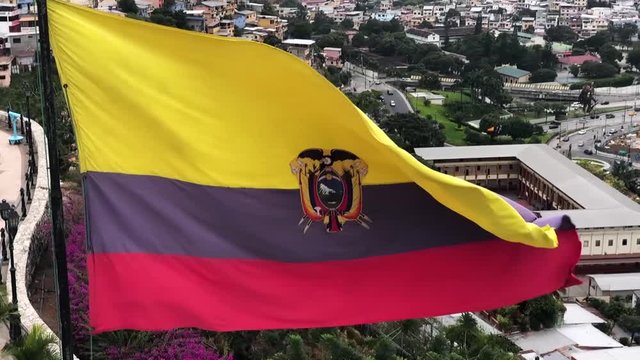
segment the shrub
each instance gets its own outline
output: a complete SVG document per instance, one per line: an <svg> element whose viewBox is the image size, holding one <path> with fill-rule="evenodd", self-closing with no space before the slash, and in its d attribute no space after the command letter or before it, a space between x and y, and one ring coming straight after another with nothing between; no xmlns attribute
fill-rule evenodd
<svg viewBox="0 0 640 360"><path fill-rule="evenodd" d="M423 103L425 106L429 106L431 105L431 101L427 99L426 98L423 102Z"/></svg>

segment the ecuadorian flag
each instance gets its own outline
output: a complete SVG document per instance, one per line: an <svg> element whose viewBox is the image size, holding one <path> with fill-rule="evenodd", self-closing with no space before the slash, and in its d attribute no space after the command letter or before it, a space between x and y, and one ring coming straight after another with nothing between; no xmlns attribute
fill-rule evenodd
<svg viewBox="0 0 640 360"><path fill-rule="evenodd" d="M128 19L49 0L50 31L54 54L75 123L87 207L91 325L99 332L125 328L154 330L189 326L217 330L320 327L412 318L500 307L553 291L576 282L571 272L579 257L580 244L569 218L537 219L529 213L526 220L498 195L470 183L428 169L398 147L336 88L295 56L256 42L210 36Z"/></svg>

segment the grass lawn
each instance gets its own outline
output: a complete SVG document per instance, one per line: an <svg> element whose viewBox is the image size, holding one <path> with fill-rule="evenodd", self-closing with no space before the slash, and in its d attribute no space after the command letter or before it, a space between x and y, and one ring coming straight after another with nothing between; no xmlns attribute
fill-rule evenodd
<svg viewBox="0 0 640 360"><path fill-rule="evenodd" d="M464 127L458 128L457 124L447 117L444 107L439 105L433 105L425 106L423 101L419 99L416 99L409 95L408 98L414 108L418 111L421 116L431 115L436 121L444 126L443 132L444 132L446 138L446 142L453 145L466 145L464 131ZM458 100L459 98L459 93L456 93Z"/></svg>

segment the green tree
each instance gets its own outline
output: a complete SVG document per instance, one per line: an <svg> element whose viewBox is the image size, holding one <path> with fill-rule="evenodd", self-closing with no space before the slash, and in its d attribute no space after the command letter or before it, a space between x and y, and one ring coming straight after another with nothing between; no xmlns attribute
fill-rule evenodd
<svg viewBox="0 0 640 360"><path fill-rule="evenodd" d="M276 36L272 34L268 34L264 39L264 43L275 47L279 46L281 44L281 40Z"/></svg>
<svg viewBox="0 0 640 360"><path fill-rule="evenodd" d="M551 82L555 80L557 76L557 74L554 70L548 69L541 69L533 72L530 77L529 81L533 83L546 82Z"/></svg>
<svg viewBox="0 0 640 360"><path fill-rule="evenodd" d="M367 47L367 41L365 37L362 33L358 33L354 35L351 40L351 43L353 47L358 48Z"/></svg>
<svg viewBox="0 0 640 360"><path fill-rule="evenodd" d="M280 6L286 8L296 8L300 3L296 0L284 0L281 4L280 2Z"/></svg>
<svg viewBox="0 0 640 360"><path fill-rule="evenodd" d="M294 19L288 26L288 35L290 38L305 39L310 39L313 31L311 23L305 19Z"/></svg>
<svg viewBox="0 0 640 360"><path fill-rule="evenodd" d="M474 34L481 34L482 32L482 15L481 13L477 16L476 21L476 22L474 30Z"/></svg>
<svg viewBox="0 0 640 360"><path fill-rule="evenodd" d="M606 63L599 63L590 61L586 61L581 65L580 70L585 77L594 79L612 77L618 73L618 68L613 65Z"/></svg>
<svg viewBox="0 0 640 360"><path fill-rule="evenodd" d="M442 86L439 77L436 73L431 72L427 72L423 73L418 83L420 87L432 90L437 90L442 88Z"/></svg>
<svg viewBox="0 0 640 360"><path fill-rule="evenodd" d="M117 6L119 10L125 13L130 14L137 14L139 10L135 2L135 0L117 0Z"/></svg>
<svg viewBox="0 0 640 360"><path fill-rule="evenodd" d="M342 48L342 47L347 41L347 37L345 33L339 32L332 32L322 36L317 40L316 45L321 48L330 47Z"/></svg>
<svg viewBox="0 0 640 360"><path fill-rule="evenodd" d="M633 311L626 306L623 302L611 300L609 304L604 310L604 316L611 320L617 324L624 315L628 315Z"/></svg>
<svg viewBox="0 0 640 360"><path fill-rule="evenodd" d="M418 28L423 29L432 29L433 27L433 25L429 22L425 20L423 20L418 26Z"/></svg>
<svg viewBox="0 0 640 360"><path fill-rule="evenodd" d="M272 4L268 2L267 2L263 4L263 9L262 7L261 15L275 16L279 15L278 14L276 10Z"/></svg>
<svg viewBox="0 0 640 360"><path fill-rule="evenodd" d="M379 122L388 115L388 111L384 105L379 99L382 94L379 92L374 90L375 91L367 91L355 94L351 93L347 94L351 101L361 110L374 120L374 121Z"/></svg>
<svg viewBox="0 0 640 360"><path fill-rule="evenodd" d="M599 48L598 52L603 62L611 64L617 66L617 62L623 59L622 53L615 48L614 46L608 43Z"/></svg>
<svg viewBox="0 0 640 360"><path fill-rule="evenodd" d="M304 343L302 337L298 334L289 334L287 340L288 344L286 352L286 356L287 360L308 360L309 358L304 347Z"/></svg>
<svg viewBox="0 0 640 360"><path fill-rule="evenodd" d="M340 22L340 27L345 30L348 30L353 29L354 25L353 21L351 19L347 18L346 18Z"/></svg>
<svg viewBox="0 0 640 360"><path fill-rule="evenodd" d="M628 63L637 69L640 69L640 48L636 47L634 47L627 55L627 63Z"/></svg>
<svg viewBox="0 0 640 360"><path fill-rule="evenodd" d="M315 16L313 20L312 26L312 30L313 34L330 34L331 30L335 23L335 22L332 18L328 16L323 12L319 11Z"/></svg>
<svg viewBox="0 0 640 360"><path fill-rule="evenodd" d="M444 145L445 137L438 123L429 117L423 118L414 113L397 113L382 119L379 124L380 128L384 130L391 139L400 147L411 153L418 147L438 147Z"/></svg>
<svg viewBox="0 0 640 360"><path fill-rule="evenodd" d="M22 340L15 344L10 344L6 352L17 360L55 360L60 359L58 353L51 349L57 344L57 339L54 335L46 333L43 327L36 325L31 328L31 330Z"/></svg>
<svg viewBox="0 0 640 360"><path fill-rule="evenodd" d="M332 334L323 334L321 342L323 347L329 355L328 359L333 360L365 360L365 356L357 350L341 339Z"/></svg>
<svg viewBox="0 0 640 360"><path fill-rule="evenodd" d="M552 295L546 295L525 302L524 307L525 313L529 318L530 326L532 330L539 330L543 328L551 328L558 324L563 315L565 308L561 301L557 299Z"/></svg>
<svg viewBox="0 0 640 360"><path fill-rule="evenodd" d="M578 76L580 72L580 67L574 64L569 67L569 71L574 77L578 77ZM640 61L640 56L639 59Z"/></svg>
<svg viewBox="0 0 640 360"><path fill-rule="evenodd" d="M377 342L375 346L375 360L396 360L396 348L392 342L386 337L381 337Z"/></svg>
<svg viewBox="0 0 640 360"><path fill-rule="evenodd" d="M572 29L567 26L552 26L552 27L545 29L545 40L553 42L561 42L572 43L577 40L578 36Z"/></svg>
<svg viewBox="0 0 640 360"><path fill-rule="evenodd" d="M624 328L631 333L631 339L635 339L636 334L640 333L640 316L632 315L622 315L619 320L619 325Z"/></svg>

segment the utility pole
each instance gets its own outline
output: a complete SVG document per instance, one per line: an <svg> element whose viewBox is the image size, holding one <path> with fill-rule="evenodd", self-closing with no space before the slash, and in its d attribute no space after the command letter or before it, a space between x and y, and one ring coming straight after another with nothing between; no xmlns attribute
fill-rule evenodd
<svg viewBox="0 0 640 360"><path fill-rule="evenodd" d="M54 271L56 278L58 301L58 314L60 322L61 353L63 360L73 360L73 348L70 315L70 304L68 282L68 273L67 269L62 196L60 185L60 178L57 145L57 116L54 106L55 98L52 80L52 58L49 34L47 0L38 0L37 6L38 14L39 40L39 61L41 68L41 96L43 104L43 118L46 130L48 150L50 185L49 201L52 224L52 231L54 254Z"/></svg>

